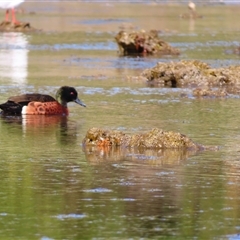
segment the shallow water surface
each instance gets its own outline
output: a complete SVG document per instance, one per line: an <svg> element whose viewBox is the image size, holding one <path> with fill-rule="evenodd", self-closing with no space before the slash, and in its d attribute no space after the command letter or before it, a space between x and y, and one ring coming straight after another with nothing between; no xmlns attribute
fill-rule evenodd
<svg viewBox="0 0 240 240"><path fill-rule="evenodd" d="M38 92L53 95L61 85L72 85L78 90L80 99L88 106L83 108L73 103L69 104L70 113L69 117L49 116L1 117L0 122L1 162L0 177L0 239L183 239L239 239L240 228L239 193L240 178L239 145L239 96L230 96L225 99L197 99L193 97L191 89L159 88L149 86L139 76L144 69L152 67L159 61L169 62L184 59L198 59L217 67L239 64L239 56L233 54L233 48L238 46L239 32L236 24L239 20L239 6L209 5L198 6L198 10L205 18L194 20L179 19L179 15L188 11L185 5L161 5L157 2L148 4L63 2L53 3L25 2L22 6L25 10L20 17L43 31L29 34L19 33L0 33L0 102L4 102L10 96L31 92ZM209 146L218 146L219 149L198 152L182 150L152 150L117 148L110 149L88 148L82 146L82 141L88 129L94 127L123 131L129 134L135 134L156 128L184 133L197 143ZM119 30L124 28L129 29L157 29L164 40L181 50L181 56L125 57L119 56L114 37Z"/></svg>

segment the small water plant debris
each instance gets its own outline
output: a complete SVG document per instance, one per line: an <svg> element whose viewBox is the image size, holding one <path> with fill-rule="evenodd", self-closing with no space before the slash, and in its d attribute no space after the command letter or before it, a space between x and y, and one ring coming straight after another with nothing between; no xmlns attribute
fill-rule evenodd
<svg viewBox="0 0 240 240"><path fill-rule="evenodd" d="M225 89L217 88L211 89L213 88L197 88L193 90L193 96L198 97L203 97L208 98L206 97L213 98L223 98L228 96L229 95Z"/></svg>
<svg viewBox="0 0 240 240"><path fill-rule="evenodd" d="M232 51L233 54L240 55L240 46L236 47L234 47Z"/></svg>
<svg viewBox="0 0 240 240"><path fill-rule="evenodd" d="M159 38L158 33L158 31L154 30L147 32L145 30L128 32L121 30L115 37L115 39L118 45L120 55L151 55L155 54L166 55L179 55L180 51L176 48L172 47L166 42Z"/></svg>
<svg viewBox="0 0 240 240"><path fill-rule="evenodd" d="M29 24L31 23L22 22L14 24L12 22L8 21L4 21L0 23L0 32L31 32L36 31L38 30L34 28Z"/></svg>

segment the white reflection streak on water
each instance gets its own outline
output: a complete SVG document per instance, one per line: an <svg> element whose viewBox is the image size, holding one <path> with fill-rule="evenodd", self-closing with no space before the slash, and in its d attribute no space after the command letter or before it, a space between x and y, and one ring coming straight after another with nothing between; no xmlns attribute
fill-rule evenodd
<svg viewBox="0 0 240 240"><path fill-rule="evenodd" d="M13 82L13 83L22 84L26 83L28 74L27 68L28 66L28 51L27 47L28 43L26 35L22 33L8 32L10 33L2 33L0 36L0 74L1 78L6 78Z"/></svg>

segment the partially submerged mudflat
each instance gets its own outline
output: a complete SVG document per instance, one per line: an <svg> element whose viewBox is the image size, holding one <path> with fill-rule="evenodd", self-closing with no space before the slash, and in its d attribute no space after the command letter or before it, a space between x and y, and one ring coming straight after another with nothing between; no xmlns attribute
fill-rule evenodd
<svg viewBox="0 0 240 240"><path fill-rule="evenodd" d="M123 147L132 148L155 149L178 149L197 150L201 150L205 149L205 146L196 143L186 136L180 133L176 132L168 131L164 131L161 129L155 128L148 132L130 135L120 131L99 129L100 128L92 128L87 131L85 138L83 140L83 145L86 146L111 147L109 146L115 147L119 146Z"/></svg>
<svg viewBox="0 0 240 240"><path fill-rule="evenodd" d="M115 37L115 39L119 47L119 51L121 55L151 55L155 54L168 55L179 55L180 51L176 48L172 47L166 42L159 38L158 33L158 32L154 30L147 32L143 30L139 31L131 31L133 32L120 31Z"/></svg>

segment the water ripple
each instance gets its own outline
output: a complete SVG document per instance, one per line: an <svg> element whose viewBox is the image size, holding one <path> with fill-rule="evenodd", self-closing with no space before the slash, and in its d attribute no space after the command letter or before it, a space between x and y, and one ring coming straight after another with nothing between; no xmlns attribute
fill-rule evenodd
<svg viewBox="0 0 240 240"><path fill-rule="evenodd" d="M180 42L170 43L172 46L180 48L193 49L201 47L203 48L210 47L230 47L234 45L239 46L239 42L235 41L210 41L206 42Z"/></svg>
<svg viewBox="0 0 240 240"><path fill-rule="evenodd" d="M109 200L114 201L124 201L129 202L136 201L136 199L132 198L113 198Z"/></svg>
<svg viewBox="0 0 240 240"><path fill-rule="evenodd" d="M101 193L112 192L112 190L105 188L95 188L93 189L87 189L82 191L86 192L97 193Z"/></svg>
<svg viewBox="0 0 240 240"><path fill-rule="evenodd" d="M180 89L164 88L140 88L120 87L114 87L110 89L99 88L87 87L81 87L81 91L85 94L88 95L101 94L107 96L111 96L119 94L141 95L158 95L158 96L170 93L172 94L173 92L178 93L178 92L181 93L185 90L184 89ZM187 88L186 91L189 91Z"/></svg>
<svg viewBox="0 0 240 240"><path fill-rule="evenodd" d="M81 219L87 216L84 214L60 214L55 217L60 220L69 219Z"/></svg>
<svg viewBox="0 0 240 240"><path fill-rule="evenodd" d="M64 64L79 65L86 67L84 68L99 68L100 65L102 67L100 68L111 69L143 69L152 67L157 64L157 62L161 61L162 62L166 62L167 60L166 59L154 58L150 58L132 57L128 57L108 58L105 59L101 58L85 58L78 56L72 56L64 60Z"/></svg>
<svg viewBox="0 0 240 240"><path fill-rule="evenodd" d="M116 51L118 48L116 43L111 41L107 41L109 42L105 42L91 43L93 44L87 43L67 43L48 45L50 44L34 45L29 45L26 47L30 50L51 50L55 51L64 50L112 50ZM1 44L0 46L0 50L2 48ZM13 47L18 47L16 46L10 46Z"/></svg>

